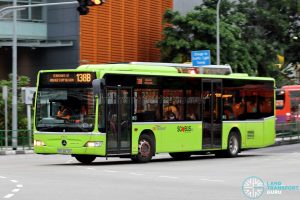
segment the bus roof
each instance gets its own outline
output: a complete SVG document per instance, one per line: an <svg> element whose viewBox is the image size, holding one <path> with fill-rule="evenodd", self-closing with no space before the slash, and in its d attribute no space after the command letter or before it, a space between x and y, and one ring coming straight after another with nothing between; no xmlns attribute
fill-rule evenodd
<svg viewBox="0 0 300 200"><path fill-rule="evenodd" d="M92 65L83 65L78 67L77 69L87 69L94 70L117 71L127 71L144 72L148 72L167 73L178 73L177 69L174 67L168 67L156 65L152 65L151 67L146 67L145 65L139 64L94 64Z"/></svg>
<svg viewBox="0 0 300 200"><path fill-rule="evenodd" d="M77 70L84 70L103 71L103 73L107 73L118 74L116 73L127 74L159 75L182 76L198 77L217 78L227 78L255 80L267 80L274 81L274 79L269 77L252 77L245 73L231 73L227 75L211 74L195 74L183 73L178 70L179 67L186 68L196 68L188 64L164 63L139 62L133 62L131 63L105 64L97 64L83 65L78 67ZM215 67L220 68L231 67L222 65L220 66L212 65L211 68Z"/></svg>
<svg viewBox="0 0 300 200"><path fill-rule="evenodd" d="M282 86L281 89L286 90L300 90L300 85L285 85L287 86Z"/></svg>
<svg viewBox="0 0 300 200"><path fill-rule="evenodd" d="M240 79L251 80L263 80L274 81L274 79L269 77L258 77L248 76L248 74L238 73L232 73L224 75L216 74L201 74L195 73L197 74L184 73L177 68L182 67L187 69L190 68L196 68L189 64L159 63L152 63L148 62L146 63L138 62L133 63L129 63L107 64L90 64L82 65L76 68L75 71L91 71L99 73L103 76L105 74L124 74L131 75L129 74L136 75L152 75L160 76L158 75L167 76L190 77L218 78ZM60 70L44 70L40 71L41 73L48 72L71 72L75 69L62 69ZM223 65L215 67L224 68L229 66L221 66Z"/></svg>

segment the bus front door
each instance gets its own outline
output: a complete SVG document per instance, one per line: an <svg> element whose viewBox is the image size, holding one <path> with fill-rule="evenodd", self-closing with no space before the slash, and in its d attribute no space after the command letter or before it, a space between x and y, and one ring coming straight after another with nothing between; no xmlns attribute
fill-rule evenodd
<svg viewBox="0 0 300 200"><path fill-rule="evenodd" d="M132 104L131 100L132 90L131 88L118 86L119 87L106 87L106 119L107 147L107 155L130 154L131 150L131 122L132 116L131 112Z"/></svg>
<svg viewBox="0 0 300 200"><path fill-rule="evenodd" d="M222 82L220 79L203 79L202 84L203 113L203 117L202 122L203 120L202 137L202 149L212 149L221 148L222 138Z"/></svg>

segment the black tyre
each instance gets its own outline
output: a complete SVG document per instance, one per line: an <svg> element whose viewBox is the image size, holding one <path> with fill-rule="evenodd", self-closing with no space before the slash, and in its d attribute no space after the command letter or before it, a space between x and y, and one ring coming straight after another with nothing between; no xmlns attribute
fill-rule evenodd
<svg viewBox="0 0 300 200"><path fill-rule="evenodd" d="M83 164L91 164L96 158L96 156L88 155L76 155L74 156L77 160L77 161L81 162Z"/></svg>
<svg viewBox="0 0 300 200"><path fill-rule="evenodd" d="M238 133L234 131L231 131L228 137L227 149L223 151L219 151L215 152L216 157L223 157L232 158L237 156L240 151L241 141Z"/></svg>
<svg viewBox="0 0 300 200"><path fill-rule="evenodd" d="M151 161L152 157L153 156L155 152L154 151L154 142L152 138L148 135L144 134L142 134L139 139L138 151L138 155L133 156L131 157L132 161L140 163L145 163Z"/></svg>
<svg viewBox="0 0 300 200"><path fill-rule="evenodd" d="M226 153L227 157L236 157L240 151L240 146L241 146L240 142L240 138L238 133L234 131L230 133L228 139L228 143Z"/></svg>
<svg viewBox="0 0 300 200"><path fill-rule="evenodd" d="M191 154L187 152L179 152L177 153L169 153L170 156L176 160L185 160L190 158L191 156Z"/></svg>

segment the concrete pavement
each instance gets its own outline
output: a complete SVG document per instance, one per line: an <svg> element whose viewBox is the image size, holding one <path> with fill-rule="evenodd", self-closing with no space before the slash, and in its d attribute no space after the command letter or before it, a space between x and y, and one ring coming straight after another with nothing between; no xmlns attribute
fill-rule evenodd
<svg viewBox="0 0 300 200"><path fill-rule="evenodd" d="M78 199L111 199L154 200L179 199L212 200L219 199L238 200L249 199L244 192L245 181L250 177L259 177L265 185L275 183L290 186L300 186L300 181L300 144L291 144L246 151L236 158L216 158L212 156L195 156L188 160L182 161L175 161L167 154L158 154L152 162L144 164L133 164L129 159L109 158L97 158L92 165L82 165L70 156L56 155L37 155L33 154L8 156L0 156L0 199L29 200L39 198L44 200L61 199L69 200ZM299 200L300 191L283 191L279 194L269 194L266 187L260 199L279 199Z"/></svg>

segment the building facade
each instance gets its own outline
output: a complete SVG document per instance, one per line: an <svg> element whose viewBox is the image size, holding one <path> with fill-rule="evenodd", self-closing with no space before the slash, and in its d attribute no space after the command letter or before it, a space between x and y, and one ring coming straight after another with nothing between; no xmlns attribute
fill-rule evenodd
<svg viewBox="0 0 300 200"><path fill-rule="evenodd" d="M157 42L162 39L163 21L163 15L166 9L174 9L184 13L196 5L202 2L198 0L187 1L181 0L134 0L128 1L124 0L112 1L108 0L103 5L92 7L89 14L85 16L79 16L77 9L78 4L61 6L39 7L18 11L17 33L18 43L18 74L30 76L32 80L32 85L35 85L35 78L39 70L48 69L69 69L76 68L79 64L98 63L122 62L139 61L154 61L158 62L160 59L160 52L156 45ZM0 19L0 79L7 79L12 70L12 13L8 13ZM19 0L18 5L62 2L59 0ZM0 0L0 8L12 5L13 0ZM64 0L63 2L67 2L73 0Z"/></svg>

